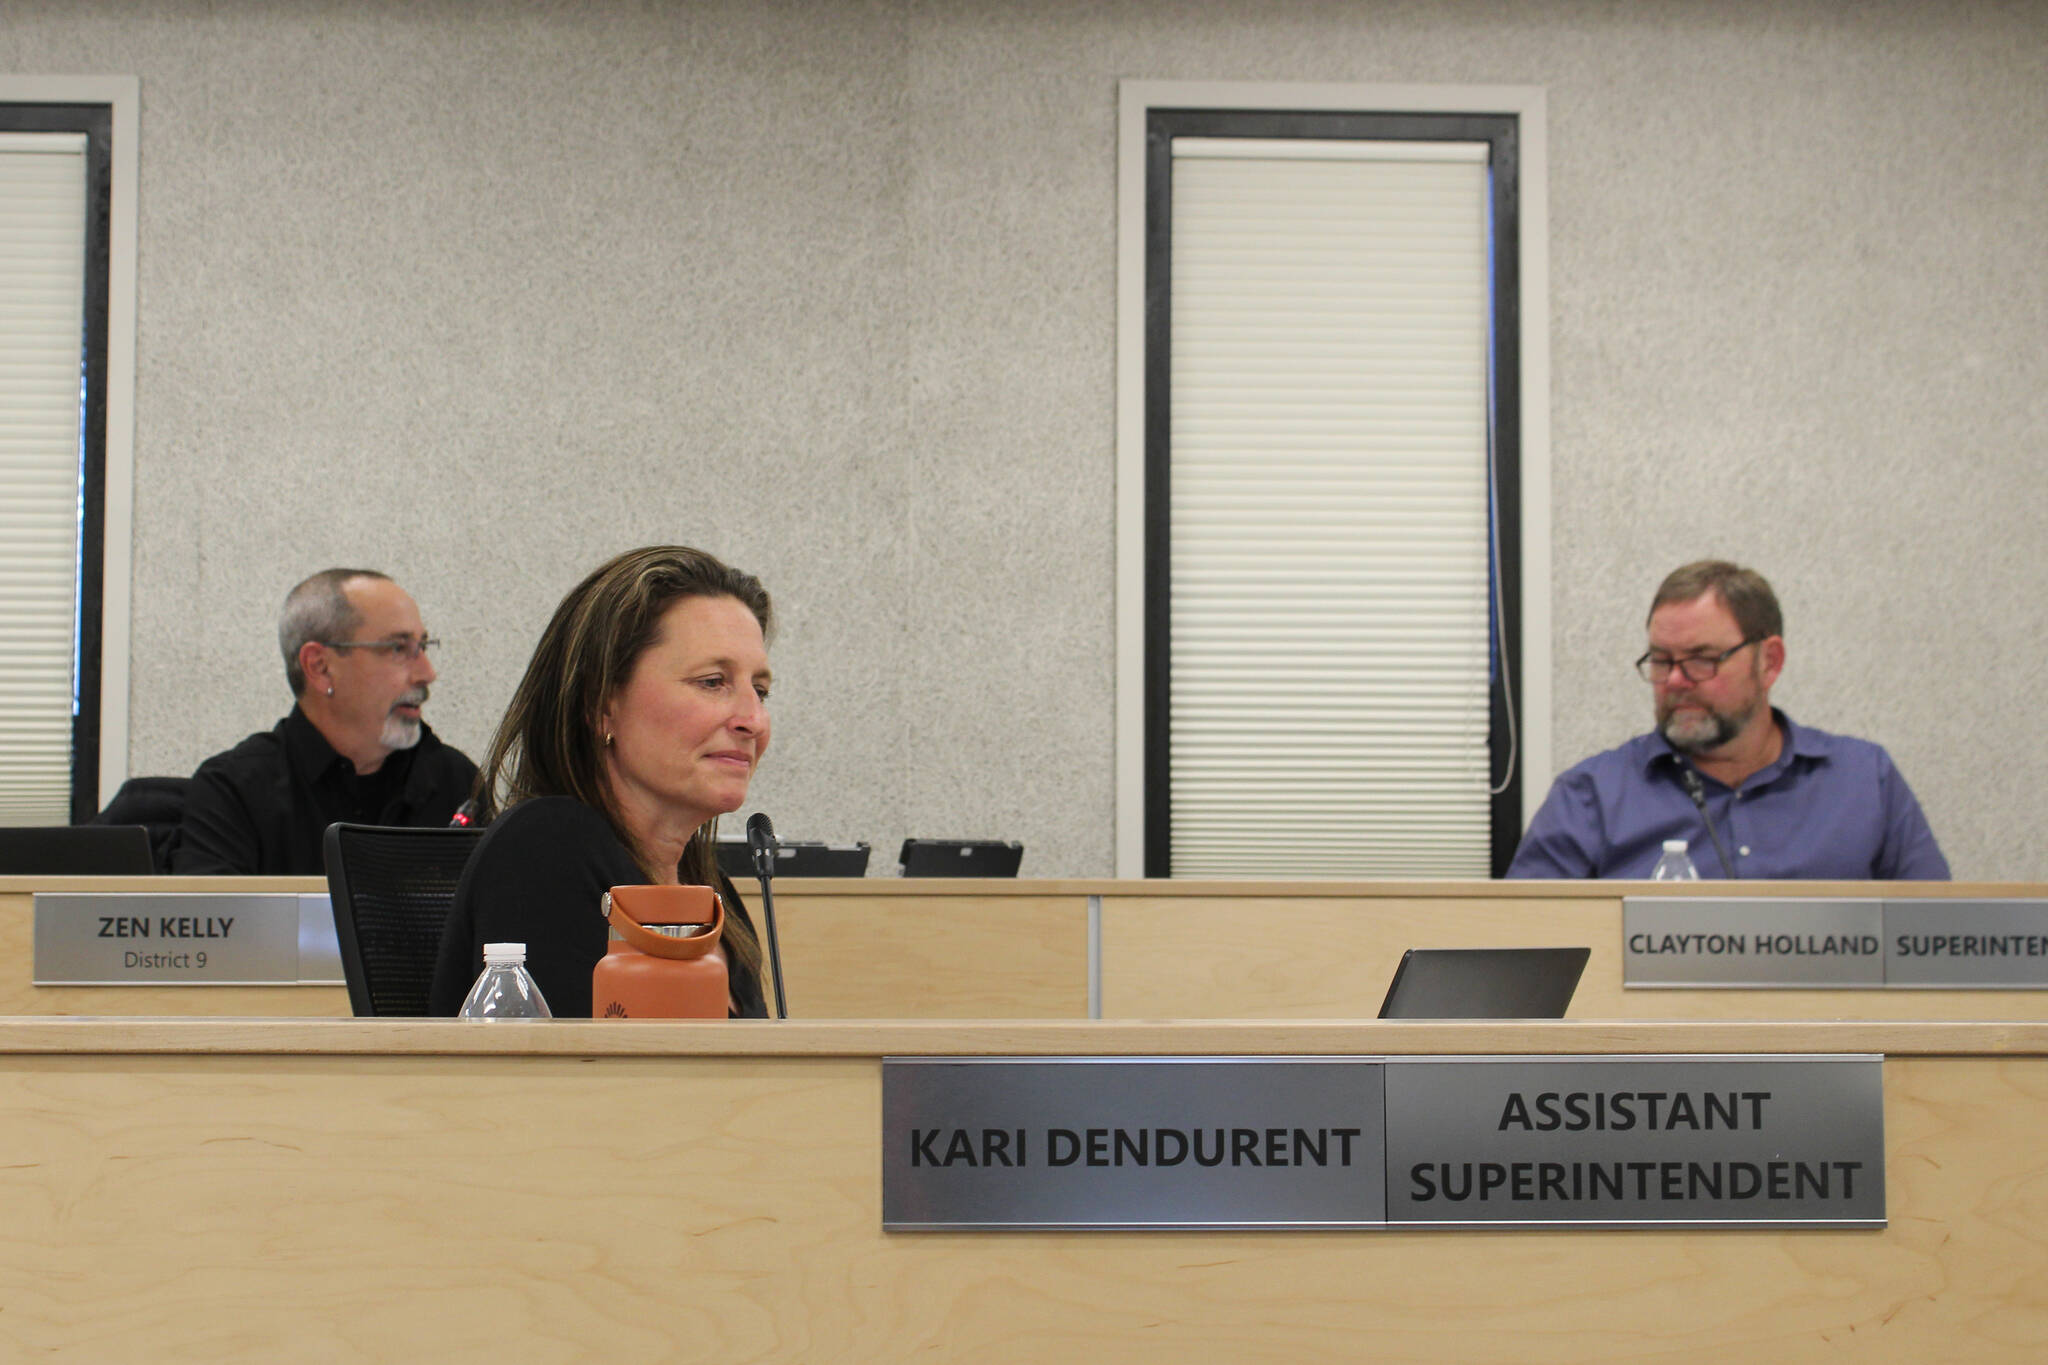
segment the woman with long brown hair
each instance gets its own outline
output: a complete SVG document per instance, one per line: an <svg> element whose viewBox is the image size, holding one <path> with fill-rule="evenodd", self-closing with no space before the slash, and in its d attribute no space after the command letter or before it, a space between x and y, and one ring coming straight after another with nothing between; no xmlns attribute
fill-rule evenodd
<svg viewBox="0 0 2048 1365"><path fill-rule="evenodd" d="M464 873L440 948L430 999L432 1013L454 1014L481 967L485 942L524 942L528 968L557 1017L590 1016L593 971L608 942L600 899L611 885L689 883L716 887L728 910L723 941L734 1016L765 1017L759 939L730 881L718 873L712 839L717 815L738 809L769 740L767 639L772 623L771 601L758 580L699 550L664 545L629 551L600 566L566 596L541 637L477 778L476 803L491 826Z"/></svg>

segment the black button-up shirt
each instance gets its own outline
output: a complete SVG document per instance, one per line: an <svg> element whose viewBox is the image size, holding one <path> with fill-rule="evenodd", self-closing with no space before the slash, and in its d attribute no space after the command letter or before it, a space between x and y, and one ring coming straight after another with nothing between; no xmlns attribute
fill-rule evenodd
<svg viewBox="0 0 2048 1365"><path fill-rule="evenodd" d="M477 769L462 752L442 743L424 723L418 745L391 753L375 773L361 777L296 706L273 730L252 735L230 750L207 759L194 774L171 867L175 873L211 875L324 875L322 841L327 825L338 822L407 826L443 826L470 794Z"/></svg>

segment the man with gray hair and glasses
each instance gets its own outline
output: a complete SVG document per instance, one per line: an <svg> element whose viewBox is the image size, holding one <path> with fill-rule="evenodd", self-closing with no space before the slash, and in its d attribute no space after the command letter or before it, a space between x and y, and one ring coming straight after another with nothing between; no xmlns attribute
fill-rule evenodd
<svg viewBox="0 0 2048 1365"><path fill-rule="evenodd" d="M1635 665L1653 689L1656 729L1577 765L1559 776L1525 834L1507 874L1511 878L1648 878L1666 839L1685 839L1701 877L1857 880L1948 880L1950 869L1911 790L1883 747L1797 725L1767 700L1787 658L1779 604L1763 576L1725 561L1707 560L1678 568L1658 588L1648 617L1648 648Z"/></svg>
<svg viewBox="0 0 2048 1365"><path fill-rule="evenodd" d="M296 706L276 725L205 761L194 774L171 867L176 873L224 875L321 875L323 831L333 822L444 827L469 795L477 770L468 757L441 742L420 717L436 673L428 655L433 647L414 600L382 572L337 567L314 574L290 591L279 618L279 641Z"/></svg>

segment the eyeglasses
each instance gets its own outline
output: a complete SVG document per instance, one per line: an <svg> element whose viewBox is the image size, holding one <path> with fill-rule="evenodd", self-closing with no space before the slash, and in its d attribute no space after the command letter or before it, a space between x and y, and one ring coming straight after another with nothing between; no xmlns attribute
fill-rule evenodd
<svg viewBox="0 0 2048 1365"><path fill-rule="evenodd" d="M382 653L391 658L412 662L417 661L429 651L439 647L442 642L436 638L429 636L417 639L407 638L378 641L320 642L327 647L340 650L361 649Z"/></svg>
<svg viewBox="0 0 2048 1365"><path fill-rule="evenodd" d="M1661 683L1667 680L1675 667L1690 681L1696 683L1704 682L1715 677L1721 665L1741 650L1759 642L1762 637L1747 639L1717 655L1697 655L1676 659L1649 651L1635 661L1636 670L1650 683Z"/></svg>

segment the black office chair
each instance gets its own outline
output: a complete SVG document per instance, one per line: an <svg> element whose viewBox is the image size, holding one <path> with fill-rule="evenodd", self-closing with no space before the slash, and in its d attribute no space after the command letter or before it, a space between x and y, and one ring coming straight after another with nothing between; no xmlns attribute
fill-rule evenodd
<svg viewBox="0 0 2048 1365"><path fill-rule="evenodd" d="M336 823L324 832L324 859L338 941L353 1013L357 1016L427 1016L429 993L440 941L464 869L485 829L385 827Z"/></svg>
<svg viewBox="0 0 2048 1365"><path fill-rule="evenodd" d="M147 832L155 872L169 873L172 854L180 834L184 808L191 781L189 777L151 776L127 779L105 807L88 822L93 825L141 825Z"/></svg>

